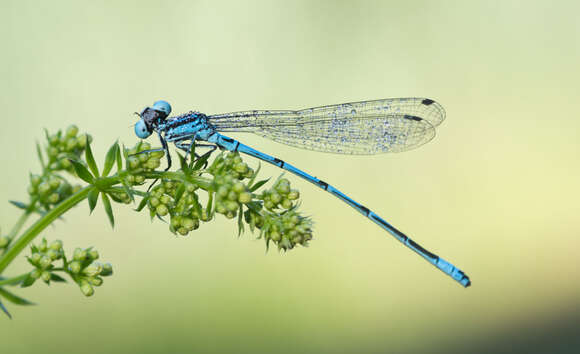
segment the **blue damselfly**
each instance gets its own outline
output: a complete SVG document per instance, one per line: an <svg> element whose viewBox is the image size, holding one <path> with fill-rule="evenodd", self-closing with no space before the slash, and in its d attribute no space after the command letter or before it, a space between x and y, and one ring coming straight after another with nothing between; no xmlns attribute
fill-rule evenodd
<svg viewBox="0 0 580 354"><path fill-rule="evenodd" d="M366 207L360 204L327 183L279 159L254 149L234 139L224 136L221 132L251 132L278 142L305 149L342 154L367 155L389 152L401 152L415 148L431 140L435 135L435 128L445 119L445 111L436 101L424 98L394 98L332 105L300 110L259 110L210 115L194 111L170 118L171 107L166 101L156 101L152 107L147 107L139 114L140 119L135 126L136 135L143 140L156 131L162 145L167 155L169 170L171 161L167 143L172 142L180 149L190 153L194 142L203 141L225 150L247 154L288 171L308 181L339 198L388 232L398 240L465 287L471 284L467 275L450 263L425 249Z"/></svg>

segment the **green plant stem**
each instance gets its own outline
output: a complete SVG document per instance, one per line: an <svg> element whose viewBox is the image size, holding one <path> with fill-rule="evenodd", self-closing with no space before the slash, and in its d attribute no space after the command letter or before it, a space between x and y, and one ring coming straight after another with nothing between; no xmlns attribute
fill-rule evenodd
<svg viewBox="0 0 580 354"><path fill-rule="evenodd" d="M18 276L6 279L4 279L0 280L0 286L10 285L14 285L19 283L25 279L29 274L28 272Z"/></svg>
<svg viewBox="0 0 580 354"><path fill-rule="evenodd" d="M16 242L14 242L4 255L0 259L0 275L5 269L20 252L44 229L61 215L86 198L92 186L87 186L63 201L38 220L32 225L20 236Z"/></svg>

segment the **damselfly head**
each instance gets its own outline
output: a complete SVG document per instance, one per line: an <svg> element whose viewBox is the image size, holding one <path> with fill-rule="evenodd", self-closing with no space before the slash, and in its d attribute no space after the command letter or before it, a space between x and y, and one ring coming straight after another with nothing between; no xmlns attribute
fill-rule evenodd
<svg viewBox="0 0 580 354"><path fill-rule="evenodd" d="M135 132L138 137L142 139L149 137L158 125L164 121L171 112L171 107L169 103L165 101L160 100L155 102L152 107L147 107L138 114L141 119L136 123L135 128Z"/></svg>

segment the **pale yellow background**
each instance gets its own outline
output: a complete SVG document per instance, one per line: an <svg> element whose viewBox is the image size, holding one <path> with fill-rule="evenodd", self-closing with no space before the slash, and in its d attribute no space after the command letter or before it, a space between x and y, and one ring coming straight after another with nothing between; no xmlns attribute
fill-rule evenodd
<svg viewBox="0 0 580 354"><path fill-rule="evenodd" d="M132 113L160 98L171 102L176 113L197 109L208 114L250 109L297 109L320 105L389 97L423 96L438 100L448 115L433 142L411 152L364 157L341 156L299 150L249 135L236 135L245 143L278 156L328 181L387 219L429 249L463 269L473 280L472 288L463 289L339 200L296 178L290 178L303 194L303 210L316 221L315 238L308 249L300 248L286 254L269 251L249 234L237 239L235 223L219 217L186 238L175 238L161 222L150 223L148 216L116 204L117 227L112 231L102 210L89 217L85 203L43 234L50 239L61 238L67 248L95 246L116 270L92 299L84 298L75 285L40 285L18 292L40 305L26 308L10 306L15 320L0 319L0 353L399 353L574 352L579 349L578 326L580 322L579 157L580 4L576 1L324 1L225 2L165 1L2 1L0 26L1 200L25 200L28 171L39 171L33 141L43 139L43 127L53 131L73 123L95 136L94 149L100 163L109 145L117 139L128 145L134 144ZM0 206L0 225L5 233L20 214L5 201ZM29 269L21 259L4 274L15 275ZM278 175L278 169L263 168L264 175Z"/></svg>

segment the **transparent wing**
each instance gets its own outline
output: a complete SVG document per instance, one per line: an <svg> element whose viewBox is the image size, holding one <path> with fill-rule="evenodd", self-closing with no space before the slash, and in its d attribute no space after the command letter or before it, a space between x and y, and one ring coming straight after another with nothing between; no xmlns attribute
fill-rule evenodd
<svg viewBox="0 0 580 354"><path fill-rule="evenodd" d="M209 121L219 132L251 132L288 145L311 150L344 154L358 154L367 155L388 152L400 152L415 148L431 140L435 135L435 127L445 119L445 110L433 100L422 98L396 98L371 101L366 101L325 106L295 111L250 111L213 115L208 117Z"/></svg>

